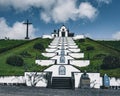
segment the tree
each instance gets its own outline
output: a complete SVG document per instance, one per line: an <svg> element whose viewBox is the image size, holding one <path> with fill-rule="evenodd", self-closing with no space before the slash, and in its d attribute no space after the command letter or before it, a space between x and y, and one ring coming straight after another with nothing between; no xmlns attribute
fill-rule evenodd
<svg viewBox="0 0 120 96"><path fill-rule="evenodd" d="M111 69L120 68L120 58L119 57L111 56L106 56L103 60L103 64L101 66L102 69Z"/></svg>
<svg viewBox="0 0 120 96"><path fill-rule="evenodd" d="M14 56L9 56L6 61L7 64L15 66L23 66L24 62L24 61L20 56L16 56L12 55Z"/></svg>

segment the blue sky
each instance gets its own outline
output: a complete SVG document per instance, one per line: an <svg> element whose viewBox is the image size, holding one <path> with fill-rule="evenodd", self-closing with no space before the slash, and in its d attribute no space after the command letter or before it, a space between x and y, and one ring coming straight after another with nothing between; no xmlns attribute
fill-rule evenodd
<svg viewBox="0 0 120 96"><path fill-rule="evenodd" d="M115 40L120 40L120 8L119 3L120 5L120 0L26 0L22 2L22 0L0 0L0 38L8 37L12 39L12 38L17 39L23 39L25 36L25 30L26 32L25 25L23 25L23 22L27 19L29 19L32 24L29 28L29 34L31 38L38 37L39 37L44 34L50 34L52 33L54 29L58 29L64 24L70 31L75 33L76 35L79 34L84 34L94 39Z"/></svg>

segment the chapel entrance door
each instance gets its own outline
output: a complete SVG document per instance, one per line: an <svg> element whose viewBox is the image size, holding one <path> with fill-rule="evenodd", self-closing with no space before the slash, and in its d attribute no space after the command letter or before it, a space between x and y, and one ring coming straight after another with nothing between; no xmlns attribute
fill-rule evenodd
<svg viewBox="0 0 120 96"><path fill-rule="evenodd" d="M62 37L65 37L65 32L62 32Z"/></svg>

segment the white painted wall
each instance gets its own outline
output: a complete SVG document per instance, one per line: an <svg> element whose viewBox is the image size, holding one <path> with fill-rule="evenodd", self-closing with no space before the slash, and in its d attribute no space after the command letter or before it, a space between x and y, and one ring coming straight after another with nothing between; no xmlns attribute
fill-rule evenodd
<svg viewBox="0 0 120 96"><path fill-rule="evenodd" d="M0 79L0 83L9 83L7 84L12 83L10 84L15 83L25 83L25 79L24 76L1 76Z"/></svg>
<svg viewBox="0 0 120 96"><path fill-rule="evenodd" d="M110 85L113 86L120 86L120 79L117 79L113 77L111 78L110 79Z"/></svg>
<svg viewBox="0 0 120 96"><path fill-rule="evenodd" d="M55 64L55 60L35 60L35 64L37 64L43 66L48 66L54 64Z"/></svg>
<svg viewBox="0 0 120 96"><path fill-rule="evenodd" d="M59 46L56 48L63 49L61 48L63 47ZM64 46L64 49L68 48L68 46Z"/></svg>
<svg viewBox="0 0 120 96"><path fill-rule="evenodd" d="M55 51L58 53L59 56L61 54L61 50L59 50ZM66 56L67 54L67 53L71 52L68 50L64 50Z"/></svg>
<svg viewBox="0 0 120 96"><path fill-rule="evenodd" d="M37 72L37 75L36 72L25 72L26 85L28 86L32 86L35 82L37 82L36 85L36 87L46 87L47 85L47 80L43 77L45 76L42 76L47 74L42 72ZM36 75L35 76L35 74L36 74Z"/></svg>
<svg viewBox="0 0 120 96"><path fill-rule="evenodd" d="M42 53L43 56L48 57L52 57L56 55L58 53Z"/></svg>
<svg viewBox="0 0 120 96"><path fill-rule="evenodd" d="M83 35L77 35L73 37L74 40L81 39L85 39L85 36Z"/></svg>
<svg viewBox="0 0 120 96"><path fill-rule="evenodd" d="M47 38L52 39L54 38L50 35L43 35L42 38Z"/></svg>
<svg viewBox="0 0 120 96"><path fill-rule="evenodd" d="M101 83L100 79L101 81L100 77L100 73L87 73L89 76L91 85L90 83L90 87L93 88L100 88L100 83L101 85L100 81ZM75 81L75 88L78 88L79 86L81 75L84 73L74 73Z"/></svg>
<svg viewBox="0 0 120 96"><path fill-rule="evenodd" d="M77 66L82 67L88 66L90 64L90 60L70 60L70 64L73 65Z"/></svg>
<svg viewBox="0 0 120 96"><path fill-rule="evenodd" d="M60 29L59 33L59 37L62 37L63 28L64 29L65 35L65 37L68 37L68 32L65 26L62 26Z"/></svg>
<svg viewBox="0 0 120 96"><path fill-rule="evenodd" d="M74 58L84 58L84 53L67 53Z"/></svg>
<svg viewBox="0 0 120 96"><path fill-rule="evenodd" d="M76 46L76 44L74 43L69 43L69 46Z"/></svg>
<svg viewBox="0 0 120 96"><path fill-rule="evenodd" d="M80 52L80 49L78 48L74 49L69 49L70 51L75 52Z"/></svg>
<svg viewBox="0 0 120 96"><path fill-rule="evenodd" d="M59 67L62 65L53 65L51 66L45 70L43 71L46 72L52 72L52 77L71 77L71 72L79 72L81 71L77 69L70 65L64 65L64 66L66 69L66 75L59 75Z"/></svg>
<svg viewBox="0 0 120 96"><path fill-rule="evenodd" d="M76 45L72 45L74 46L70 45L69 44L69 48L78 48L78 46Z"/></svg>
<svg viewBox="0 0 120 96"><path fill-rule="evenodd" d="M14 84L12 83L16 84L14 83L19 84L25 84L25 82L27 86L32 86L33 81L32 81L34 77L35 72L25 72L25 75L23 76L1 76L0 79L0 84L6 83L7 84ZM73 72L73 71L77 73L74 73L75 81L75 88L78 88L81 76L82 74L84 74L79 72L81 71L74 69L75 68L67 65L65 65L67 73L65 74L68 76L63 75L59 75L58 69L60 65L54 65L54 66L44 71L48 72L46 71L50 71L54 70L53 75L51 76L55 77L59 77L57 76L62 77L68 77L66 76L70 77L71 76L71 72ZM91 88L100 88L101 85L102 87L102 77L100 77L100 73L88 73L88 76L89 74L91 85L90 83ZM44 78L40 76L39 80L40 78L40 80L37 82L36 87L46 87L47 85L47 80ZM120 80L119 78L117 79L113 77L111 77L110 80L110 86L120 86ZM42 75L46 74L47 73L41 72L37 72L37 74ZM29 76L33 77L30 79Z"/></svg>
<svg viewBox="0 0 120 96"><path fill-rule="evenodd" d="M64 42L64 46L67 46L69 44L65 43ZM60 46L63 44L61 43L57 44Z"/></svg>
<svg viewBox="0 0 120 96"><path fill-rule="evenodd" d="M56 48L46 48L45 51L48 52L55 52L56 50Z"/></svg>
<svg viewBox="0 0 120 96"><path fill-rule="evenodd" d="M47 46L50 48L57 48L57 46L55 44L54 46L52 45Z"/></svg>
<svg viewBox="0 0 120 96"><path fill-rule="evenodd" d="M58 34L51 34L52 37L55 38L55 36L58 37Z"/></svg>
<svg viewBox="0 0 120 96"><path fill-rule="evenodd" d="M51 60L57 60L57 64L68 64L68 60L73 59L75 59L71 57L66 55L65 58L65 63L60 63L60 56L58 54L56 57L55 55L52 59L51 57Z"/></svg>

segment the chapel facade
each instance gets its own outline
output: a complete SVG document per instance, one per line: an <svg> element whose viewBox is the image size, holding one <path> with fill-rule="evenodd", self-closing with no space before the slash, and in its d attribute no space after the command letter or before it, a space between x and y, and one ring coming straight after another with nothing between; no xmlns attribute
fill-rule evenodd
<svg viewBox="0 0 120 96"><path fill-rule="evenodd" d="M52 32L52 37L73 37L74 35L74 33L69 32L69 29L68 29L63 25L60 29L56 30L54 30L53 34Z"/></svg>

